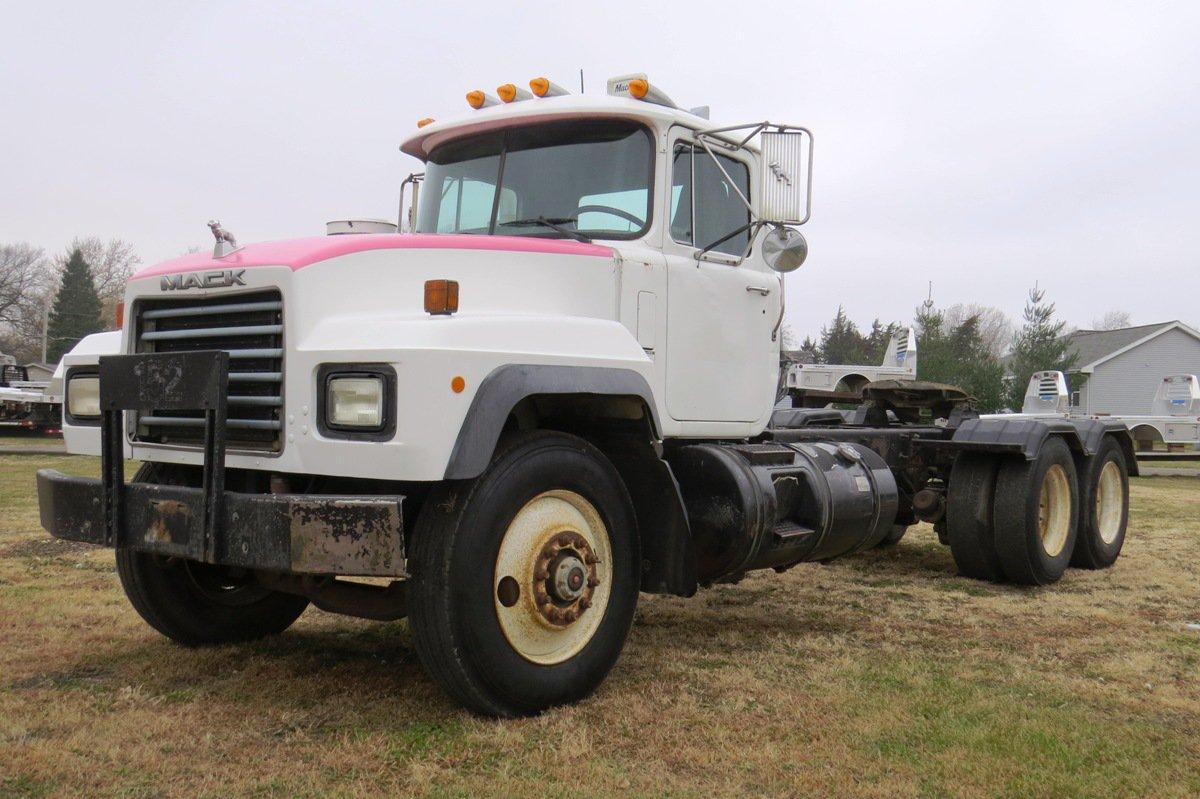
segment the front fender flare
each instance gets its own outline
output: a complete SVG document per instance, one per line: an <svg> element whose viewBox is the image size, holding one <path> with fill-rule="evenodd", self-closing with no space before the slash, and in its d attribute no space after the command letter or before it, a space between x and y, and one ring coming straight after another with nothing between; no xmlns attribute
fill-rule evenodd
<svg viewBox="0 0 1200 799"><path fill-rule="evenodd" d="M489 463L509 414L521 400L534 395L576 395L633 397L641 399L650 412L655 431L661 430L652 391L644 376L632 369L613 367L593 367L527 364L508 364L495 369L482 381L470 405L453 447L445 473L445 479L470 479L482 473Z"/></svg>

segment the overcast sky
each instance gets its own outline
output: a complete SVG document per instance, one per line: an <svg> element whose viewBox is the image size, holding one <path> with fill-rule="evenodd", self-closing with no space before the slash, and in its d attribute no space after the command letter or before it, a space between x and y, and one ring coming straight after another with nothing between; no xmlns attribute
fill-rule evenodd
<svg viewBox="0 0 1200 799"><path fill-rule="evenodd" d="M204 222L216 216L244 242L322 233L325 220L349 216L394 216L399 181L418 166L396 149L420 117L453 117L466 110L464 92L543 75L574 88L583 67L589 92L601 92L609 75L643 70L683 106L711 104L715 124L768 119L810 126L817 140L810 260L788 279L789 323L799 334L816 333L841 303L860 324L876 318L909 320L932 280L936 303L982 302L1018 316L1028 288L1038 281L1070 323L1083 327L1109 309L1128 310L1137 324L1177 318L1200 322L1200 5L1193 3L823 3L739 4L667 3L325 3L121 2L53 4L0 1L0 242L26 241L56 252L77 234L126 238L149 264L212 242Z"/></svg>

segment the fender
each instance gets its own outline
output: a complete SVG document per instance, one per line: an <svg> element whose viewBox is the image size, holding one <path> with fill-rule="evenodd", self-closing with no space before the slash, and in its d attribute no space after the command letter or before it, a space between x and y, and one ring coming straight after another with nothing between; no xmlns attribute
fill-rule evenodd
<svg viewBox="0 0 1200 799"><path fill-rule="evenodd" d="M650 413L655 434L662 429L650 386L640 373L625 368L524 364L508 364L495 369L482 381L468 409L466 417L455 442L445 473L445 479L470 479L482 473L489 463L509 414L520 401L533 395L580 395L634 397L643 400Z"/></svg>
<svg viewBox="0 0 1200 799"><path fill-rule="evenodd" d="M1037 419L1023 418L1007 419L994 417L985 419L967 419L955 431L952 441L965 449L973 448L1017 451L1028 460L1035 459L1046 439L1052 435L1062 436L1076 456L1088 456L1096 452L1104 435L1116 435L1126 457L1129 474L1137 476L1137 466L1129 433L1124 424L1114 420L1073 419L1055 418Z"/></svg>
<svg viewBox="0 0 1200 799"><path fill-rule="evenodd" d="M967 450L974 447L1019 453L1029 460L1035 459L1046 439L1053 434L1063 436L1072 451L1078 454L1088 454L1084 449L1084 444L1076 427L1066 419L1056 418L1037 419L1023 418L1008 419L1002 418L966 419L955 431L952 441Z"/></svg>

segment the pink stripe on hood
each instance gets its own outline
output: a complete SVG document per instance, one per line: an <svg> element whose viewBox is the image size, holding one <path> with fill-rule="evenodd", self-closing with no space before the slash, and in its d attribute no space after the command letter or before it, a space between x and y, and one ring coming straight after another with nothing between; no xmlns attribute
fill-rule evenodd
<svg viewBox="0 0 1200 799"><path fill-rule="evenodd" d="M457 234L351 234L296 239L250 244L220 259L215 259L209 254L191 254L139 270L131 279L139 279L171 273L266 266L285 266L295 271L315 263L354 253L382 249L453 249L612 257L613 251L608 247L579 241L525 237Z"/></svg>

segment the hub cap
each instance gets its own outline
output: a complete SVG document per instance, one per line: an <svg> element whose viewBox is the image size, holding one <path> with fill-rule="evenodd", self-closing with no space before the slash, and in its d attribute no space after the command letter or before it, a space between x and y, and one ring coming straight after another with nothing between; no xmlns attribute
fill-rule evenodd
<svg viewBox="0 0 1200 799"><path fill-rule="evenodd" d="M1062 466L1055 464L1050 467L1043 480L1039 499L1038 522L1038 533L1045 552L1052 557L1059 555L1065 546L1070 528L1071 500L1069 479Z"/></svg>
<svg viewBox="0 0 1200 799"><path fill-rule="evenodd" d="M1095 518L1101 540L1106 544L1112 544L1119 534L1125 503L1121 471L1116 462L1110 460L1102 468L1096 489L1096 501Z"/></svg>
<svg viewBox="0 0 1200 799"><path fill-rule="evenodd" d="M495 608L501 629L510 645L525 659L543 665L552 665L570 659L588 644L603 618L611 590L611 544L606 526L594 506L578 493L556 489L533 498L515 515L501 541L493 580Z"/></svg>

